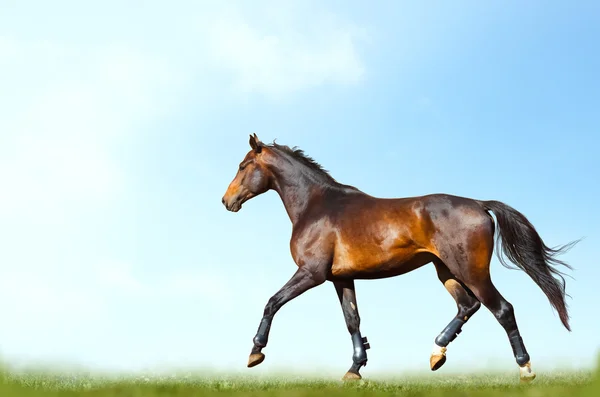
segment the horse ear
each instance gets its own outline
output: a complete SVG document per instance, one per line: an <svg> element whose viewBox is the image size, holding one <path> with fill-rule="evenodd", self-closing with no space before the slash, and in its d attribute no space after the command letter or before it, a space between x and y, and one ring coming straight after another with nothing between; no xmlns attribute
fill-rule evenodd
<svg viewBox="0 0 600 397"><path fill-rule="evenodd" d="M250 135L250 138L249 143L251 147L256 153L260 153L262 149L262 144L255 133L252 135Z"/></svg>

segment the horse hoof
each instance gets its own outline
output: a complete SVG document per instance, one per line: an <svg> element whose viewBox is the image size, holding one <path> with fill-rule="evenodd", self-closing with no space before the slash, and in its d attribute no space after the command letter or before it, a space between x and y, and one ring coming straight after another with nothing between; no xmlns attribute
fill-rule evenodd
<svg viewBox="0 0 600 397"><path fill-rule="evenodd" d="M446 355L442 354L443 355L431 355L430 360L430 366L432 371L436 371L444 365L446 361Z"/></svg>
<svg viewBox="0 0 600 397"><path fill-rule="evenodd" d="M361 380L362 378L362 376L360 374L348 371L343 377L342 380L345 381L352 381Z"/></svg>
<svg viewBox="0 0 600 397"><path fill-rule="evenodd" d="M254 353L249 356L248 364L248 368L254 367L255 366L263 362L265 358L265 355L261 352L257 353Z"/></svg>
<svg viewBox="0 0 600 397"><path fill-rule="evenodd" d="M536 377L536 374L532 371L531 366L529 362L523 366L519 368L520 372L520 379L521 383L529 383L533 381Z"/></svg>

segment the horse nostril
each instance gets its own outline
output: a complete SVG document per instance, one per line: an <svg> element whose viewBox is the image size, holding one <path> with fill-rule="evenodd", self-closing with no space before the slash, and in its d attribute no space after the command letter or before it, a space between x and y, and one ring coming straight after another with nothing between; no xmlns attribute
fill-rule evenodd
<svg viewBox="0 0 600 397"><path fill-rule="evenodd" d="M225 199L223 196L222 200L222 204L225 205Z"/></svg>

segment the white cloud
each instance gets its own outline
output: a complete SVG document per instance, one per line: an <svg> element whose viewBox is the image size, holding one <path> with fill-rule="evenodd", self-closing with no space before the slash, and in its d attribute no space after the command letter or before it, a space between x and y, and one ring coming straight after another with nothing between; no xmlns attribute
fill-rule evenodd
<svg viewBox="0 0 600 397"><path fill-rule="evenodd" d="M356 47L365 33L350 22L329 13L318 4L302 9L302 2L280 3L262 2L251 7L219 3L198 9L200 28L174 30L169 40L179 44L176 48L192 48L193 56L183 50L177 53L158 45L152 50L136 41L104 42L90 47L67 42L0 37L0 63L5 71L0 77L0 84L9 95L0 100L0 105L10 113L0 120L0 177L8 193L0 196L0 211L13 212L16 207L30 207L32 201L44 209L69 206L80 200L100 202L115 196L123 186L125 177L111 151L121 141L124 134L131 135L173 108L188 83L194 83L210 99L225 88L213 85L214 76L239 95L262 94L275 99L325 84L356 84L363 77L365 69Z"/></svg>
<svg viewBox="0 0 600 397"><path fill-rule="evenodd" d="M364 74L365 68L358 52L358 44L366 33L349 22L338 19L318 6L313 9L300 11L286 3L287 8L270 4L260 18L250 18L250 12L241 8L225 7L203 22L201 31L204 38L207 54L215 67L229 71L232 76L232 88L244 94L251 93L259 93L274 98L326 84L354 84L360 81Z"/></svg>

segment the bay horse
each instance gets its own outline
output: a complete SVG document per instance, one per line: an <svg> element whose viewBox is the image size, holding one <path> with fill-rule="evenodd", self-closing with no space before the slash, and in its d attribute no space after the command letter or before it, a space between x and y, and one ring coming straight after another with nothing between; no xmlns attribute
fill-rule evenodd
<svg viewBox="0 0 600 397"><path fill-rule="evenodd" d="M388 278L406 273L433 262L439 279L456 302L458 313L435 339L430 361L430 370L437 371L446 361L447 347L460 333L464 324L477 312L482 304L489 309L506 332L519 368L521 382L532 381L536 376L531 367L530 358L520 334L512 305L497 290L491 280L489 267L494 247L495 223L490 211L495 215L499 231L496 241L497 255L504 266L512 267L503 259L503 255L529 275L545 294L565 327L570 331L569 316L565 298L565 279L555 265L571 266L555 258L578 242L551 249L543 241L534 227L522 213L499 201L483 201L446 194L436 194L405 198L379 198L371 196L352 186L339 183L315 161L300 150L275 143L263 144L254 133L249 142L251 149L240 164L236 175L228 187L222 201L227 210L237 213L245 202L271 189L278 193L293 225L290 247L297 270L285 285L268 300L255 337L247 366L256 366L266 358L262 351L266 347L273 318L283 305L312 288L330 280L335 287L353 345L352 365L344 376L344 380L361 379L360 369L367 364L368 339L361 335L354 280Z"/></svg>

